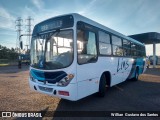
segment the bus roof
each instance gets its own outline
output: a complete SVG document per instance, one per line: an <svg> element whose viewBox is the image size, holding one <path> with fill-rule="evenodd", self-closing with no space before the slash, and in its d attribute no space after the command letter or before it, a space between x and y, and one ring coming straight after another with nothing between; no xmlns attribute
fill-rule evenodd
<svg viewBox="0 0 160 120"><path fill-rule="evenodd" d="M66 14L53 17L43 21L37 24L35 27L40 24L46 21L53 19L57 17L67 16L68 15L72 15L75 21L77 22L78 21L82 21L86 23L90 24L96 27L104 30L108 32L123 38L124 39L129 40L130 41L144 46L144 44L130 37L128 37L118 32L107 27L103 25L88 18L76 13L69 13L71 14Z"/></svg>
<svg viewBox="0 0 160 120"><path fill-rule="evenodd" d="M107 27L103 25L88 18L76 13L72 13L73 16L76 21L82 21L92 25L99 28L114 34L125 39L129 40L130 41L144 46L144 44L132 38L126 36L118 32Z"/></svg>

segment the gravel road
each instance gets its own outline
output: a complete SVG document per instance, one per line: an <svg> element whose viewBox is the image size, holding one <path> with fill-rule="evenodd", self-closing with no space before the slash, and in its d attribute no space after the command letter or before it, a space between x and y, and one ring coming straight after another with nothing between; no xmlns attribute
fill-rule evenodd
<svg viewBox="0 0 160 120"><path fill-rule="evenodd" d="M159 111L160 113L160 68L152 69L154 68L149 68L144 75L139 76L139 81L135 82L131 81L127 81L113 87L108 90L106 96L103 98L99 98L95 95L92 95L76 102L73 102L53 97L35 92L30 90L28 83L29 69L27 66L23 66L21 70L18 69L17 66L7 66L5 67L0 67L0 111L37 111L39 112L44 111L46 112L51 111L52 114L54 110L55 111ZM127 119L134 120L135 118L131 117L131 118L126 117L124 118L120 117L110 118L105 117L97 118L89 117L85 118L75 117L56 117L56 113L51 116L53 117L49 117L39 118L44 120L47 119L61 120L66 119L77 119L79 120L86 119L90 120L95 119L102 119L107 120L114 119ZM136 120L138 119L153 120L159 118L150 118L136 117ZM23 118L13 118L18 120Z"/></svg>

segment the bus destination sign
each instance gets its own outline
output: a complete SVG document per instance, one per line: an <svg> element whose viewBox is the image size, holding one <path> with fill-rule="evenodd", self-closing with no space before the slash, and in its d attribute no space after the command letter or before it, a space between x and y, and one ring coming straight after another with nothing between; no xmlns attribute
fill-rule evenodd
<svg viewBox="0 0 160 120"><path fill-rule="evenodd" d="M46 20L36 25L33 31L33 35L36 35L38 33L45 32L58 29L73 27L74 22L73 17L72 15L67 15L65 16L57 17Z"/></svg>
<svg viewBox="0 0 160 120"><path fill-rule="evenodd" d="M55 21L51 23L40 26L40 30L43 31L45 31L53 29L62 27L63 22L61 20L59 21Z"/></svg>

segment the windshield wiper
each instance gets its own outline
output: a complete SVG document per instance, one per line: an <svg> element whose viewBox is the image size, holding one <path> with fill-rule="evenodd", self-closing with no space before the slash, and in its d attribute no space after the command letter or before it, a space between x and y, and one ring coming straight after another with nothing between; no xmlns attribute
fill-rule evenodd
<svg viewBox="0 0 160 120"><path fill-rule="evenodd" d="M43 44L39 43L42 45L42 53L38 61L38 66L41 68L45 68L46 66L46 56L45 58L46 54L47 46L48 39L49 41L51 37L55 34L57 35L60 31L60 29L58 29L52 32L49 32L52 34L47 33L42 34L38 33L37 34L37 39L41 39L45 40L44 47ZM46 35L48 34L48 36Z"/></svg>
<svg viewBox="0 0 160 120"><path fill-rule="evenodd" d="M57 31L52 32L52 34L46 38L46 43L47 43L49 39L50 41L51 36L56 35L58 35L60 31L60 29L55 30Z"/></svg>
<svg viewBox="0 0 160 120"><path fill-rule="evenodd" d="M57 31L53 31L51 35L46 38L45 44L44 57L43 56L44 60L43 58L44 68L46 64L46 59L45 55L46 57L47 44L47 43L53 35L58 35L60 31L60 29L55 30Z"/></svg>

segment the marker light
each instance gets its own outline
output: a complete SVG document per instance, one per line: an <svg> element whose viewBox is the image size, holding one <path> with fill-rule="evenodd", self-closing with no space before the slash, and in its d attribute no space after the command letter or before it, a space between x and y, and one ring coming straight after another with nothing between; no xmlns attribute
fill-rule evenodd
<svg viewBox="0 0 160 120"><path fill-rule="evenodd" d="M67 91L58 91L59 96L60 95L69 96L69 92Z"/></svg>

